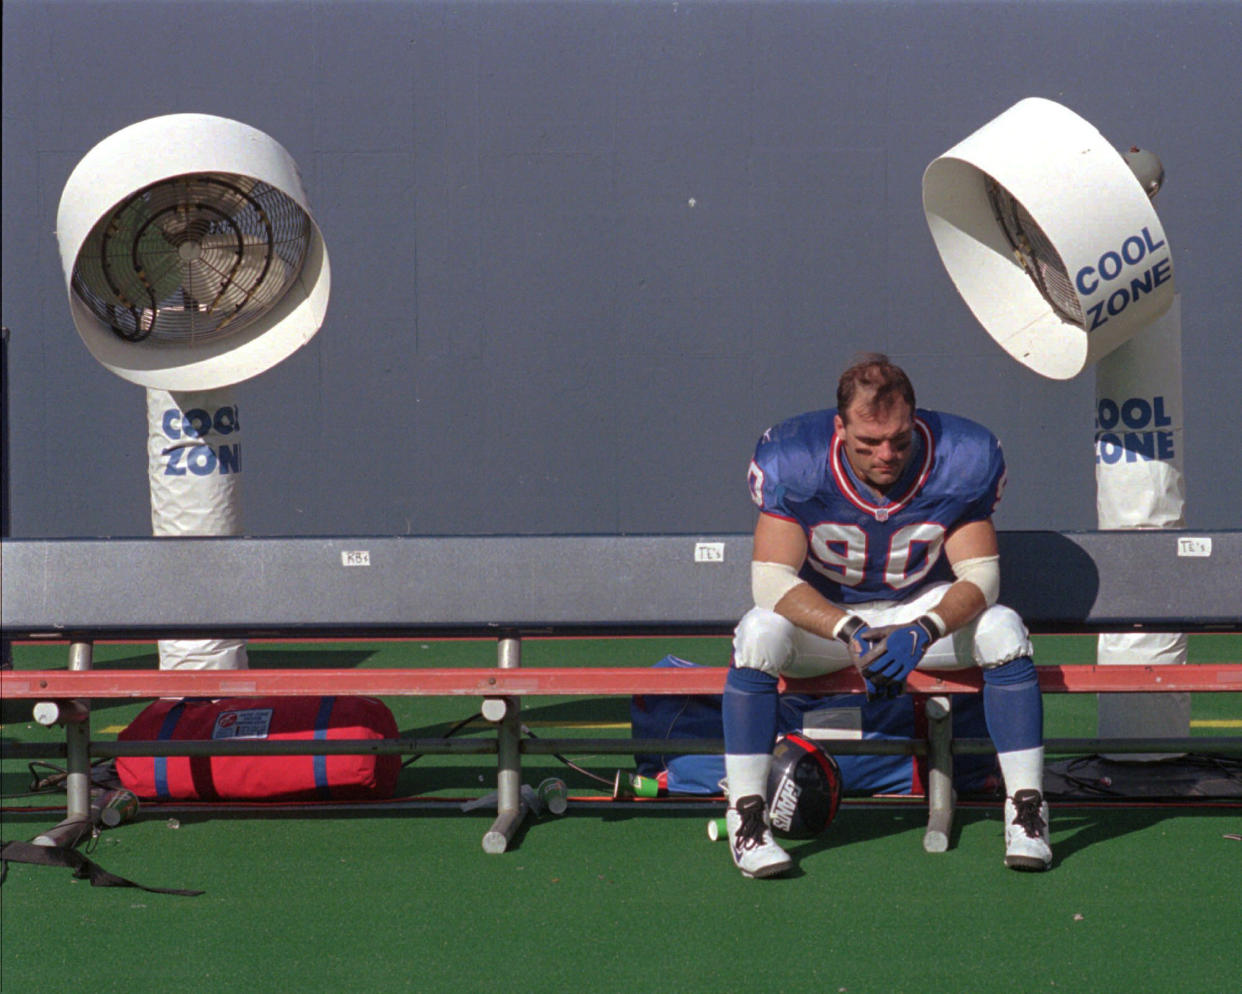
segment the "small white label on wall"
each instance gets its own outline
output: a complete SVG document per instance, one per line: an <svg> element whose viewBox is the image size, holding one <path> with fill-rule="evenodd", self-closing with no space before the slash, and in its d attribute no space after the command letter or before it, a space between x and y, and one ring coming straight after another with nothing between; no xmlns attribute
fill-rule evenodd
<svg viewBox="0 0 1242 994"><path fill-rule="evenodd" d="M1178 557L1210 557L1212 553L1212 538L1206 537L1178 537Z"/></svg>
<svg viewBox="0 0 1242 994"><path fill-rule="evenodd" d="M699 542L695 544L694 559L695 563L720 563L725 561L725 542Z"/></svg>
<svg viewBox="0 0 1242 994"><path fill-rule="evenodd" d="M341 550L341 560L342 566L349 567L364 567L371 566L369 550L363 550L353 551Z"/></svg>

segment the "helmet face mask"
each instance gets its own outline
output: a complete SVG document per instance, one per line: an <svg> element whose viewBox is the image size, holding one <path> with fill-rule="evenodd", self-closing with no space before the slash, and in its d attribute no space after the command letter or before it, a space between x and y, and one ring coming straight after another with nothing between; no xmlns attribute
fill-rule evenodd
<svg viewBox="0 0 1242 994"><path fill-rule="evenodd" d="M768 781L768 806L773 833L790 838L813 838L823 834L832 823L840 804L842 780L838 764L814 742L800 735L792 733L779 737L775 746Z"/></svg>

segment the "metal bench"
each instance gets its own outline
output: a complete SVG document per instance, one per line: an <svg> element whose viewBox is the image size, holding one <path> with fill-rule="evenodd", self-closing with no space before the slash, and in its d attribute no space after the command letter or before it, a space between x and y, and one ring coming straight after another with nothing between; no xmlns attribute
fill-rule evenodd
<svg viewBox="0 0 1242 994"><path fill-rule="evenodd" d="M478 697L496 729L495 739L295 743L296 752L495 752L497 759L498 816L483 840L487 852L503 852L526 813L521 797L521 755L564 750L565 740L521 740L521 698L534 695L720 694L723 669L521 668L522 638L551 635L725 635L749 605L750 535L663 536L16 539L3 542L3 634L6 639L67 641L68 670L0 673L0 696L44 702L43 721L64 721L68 770L67 835L89 818L90 755L290 752L285 743L91 743L88 699L343 694ZM1018 532L1002 532L1003 601L1020 612L1033 632L1170 631L1242 631L1242 531ZM496 666L475 669L170 671L91 671L95 640L188 637L361 638L494 637ZM944 849L953 815L952 755L991 747L988 742L952 741L946 694L980 689L977 671L913 675L909 689L932 697L928 740L840 743L841 751L907 751L929 756L927 849ZM1040 667L1046 692L1242 691L1242 664L1207 666ZM719 751L720 744L612 739L573 742L594 752ZM802 692L860 692L861 678L848 671L796 684ZM1189 749L1190 740L1109 740L1109 750ZM1212 746L1233 749L1238 740L1212 740Z"/></svg>

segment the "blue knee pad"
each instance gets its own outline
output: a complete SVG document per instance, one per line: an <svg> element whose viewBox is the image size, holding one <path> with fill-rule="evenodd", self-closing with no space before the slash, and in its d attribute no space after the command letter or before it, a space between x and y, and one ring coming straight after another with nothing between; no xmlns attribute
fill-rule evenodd
<svg viewBox="0 0 1242 994"><path fill-rule="evenodd" d="M779 708L778 681L776 676L754 668L730 666L727 674L722 702L722 713L726 754L736 755L755 755L771 753L776 735Z"/></svg>
<svg viewBox="0 0 1242 994"><path fill-rule="evenodd" d="M983 696L986 722L989 734L998 752L1010 752L1039 747L1043 741L1043 720L1042 697L1034 664L1030 657L1020 657L998 666L983 669Z"/></svg>

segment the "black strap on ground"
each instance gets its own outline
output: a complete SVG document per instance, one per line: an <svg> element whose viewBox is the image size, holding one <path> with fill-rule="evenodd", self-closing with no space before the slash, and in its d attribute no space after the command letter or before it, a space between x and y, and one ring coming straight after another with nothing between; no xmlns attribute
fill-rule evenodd
<svg viewBox="0 0 1242 994"><path fill-rule="evenodd" d="M77 879L89 879L92 886L109 886L134 887L148 892L181 896L198 896L205 892L194 890L154 888L142 885L110 873L74 849L14 841L0 844L0 885L7 876L9 862L16 862L70 868Z"/></svg>

